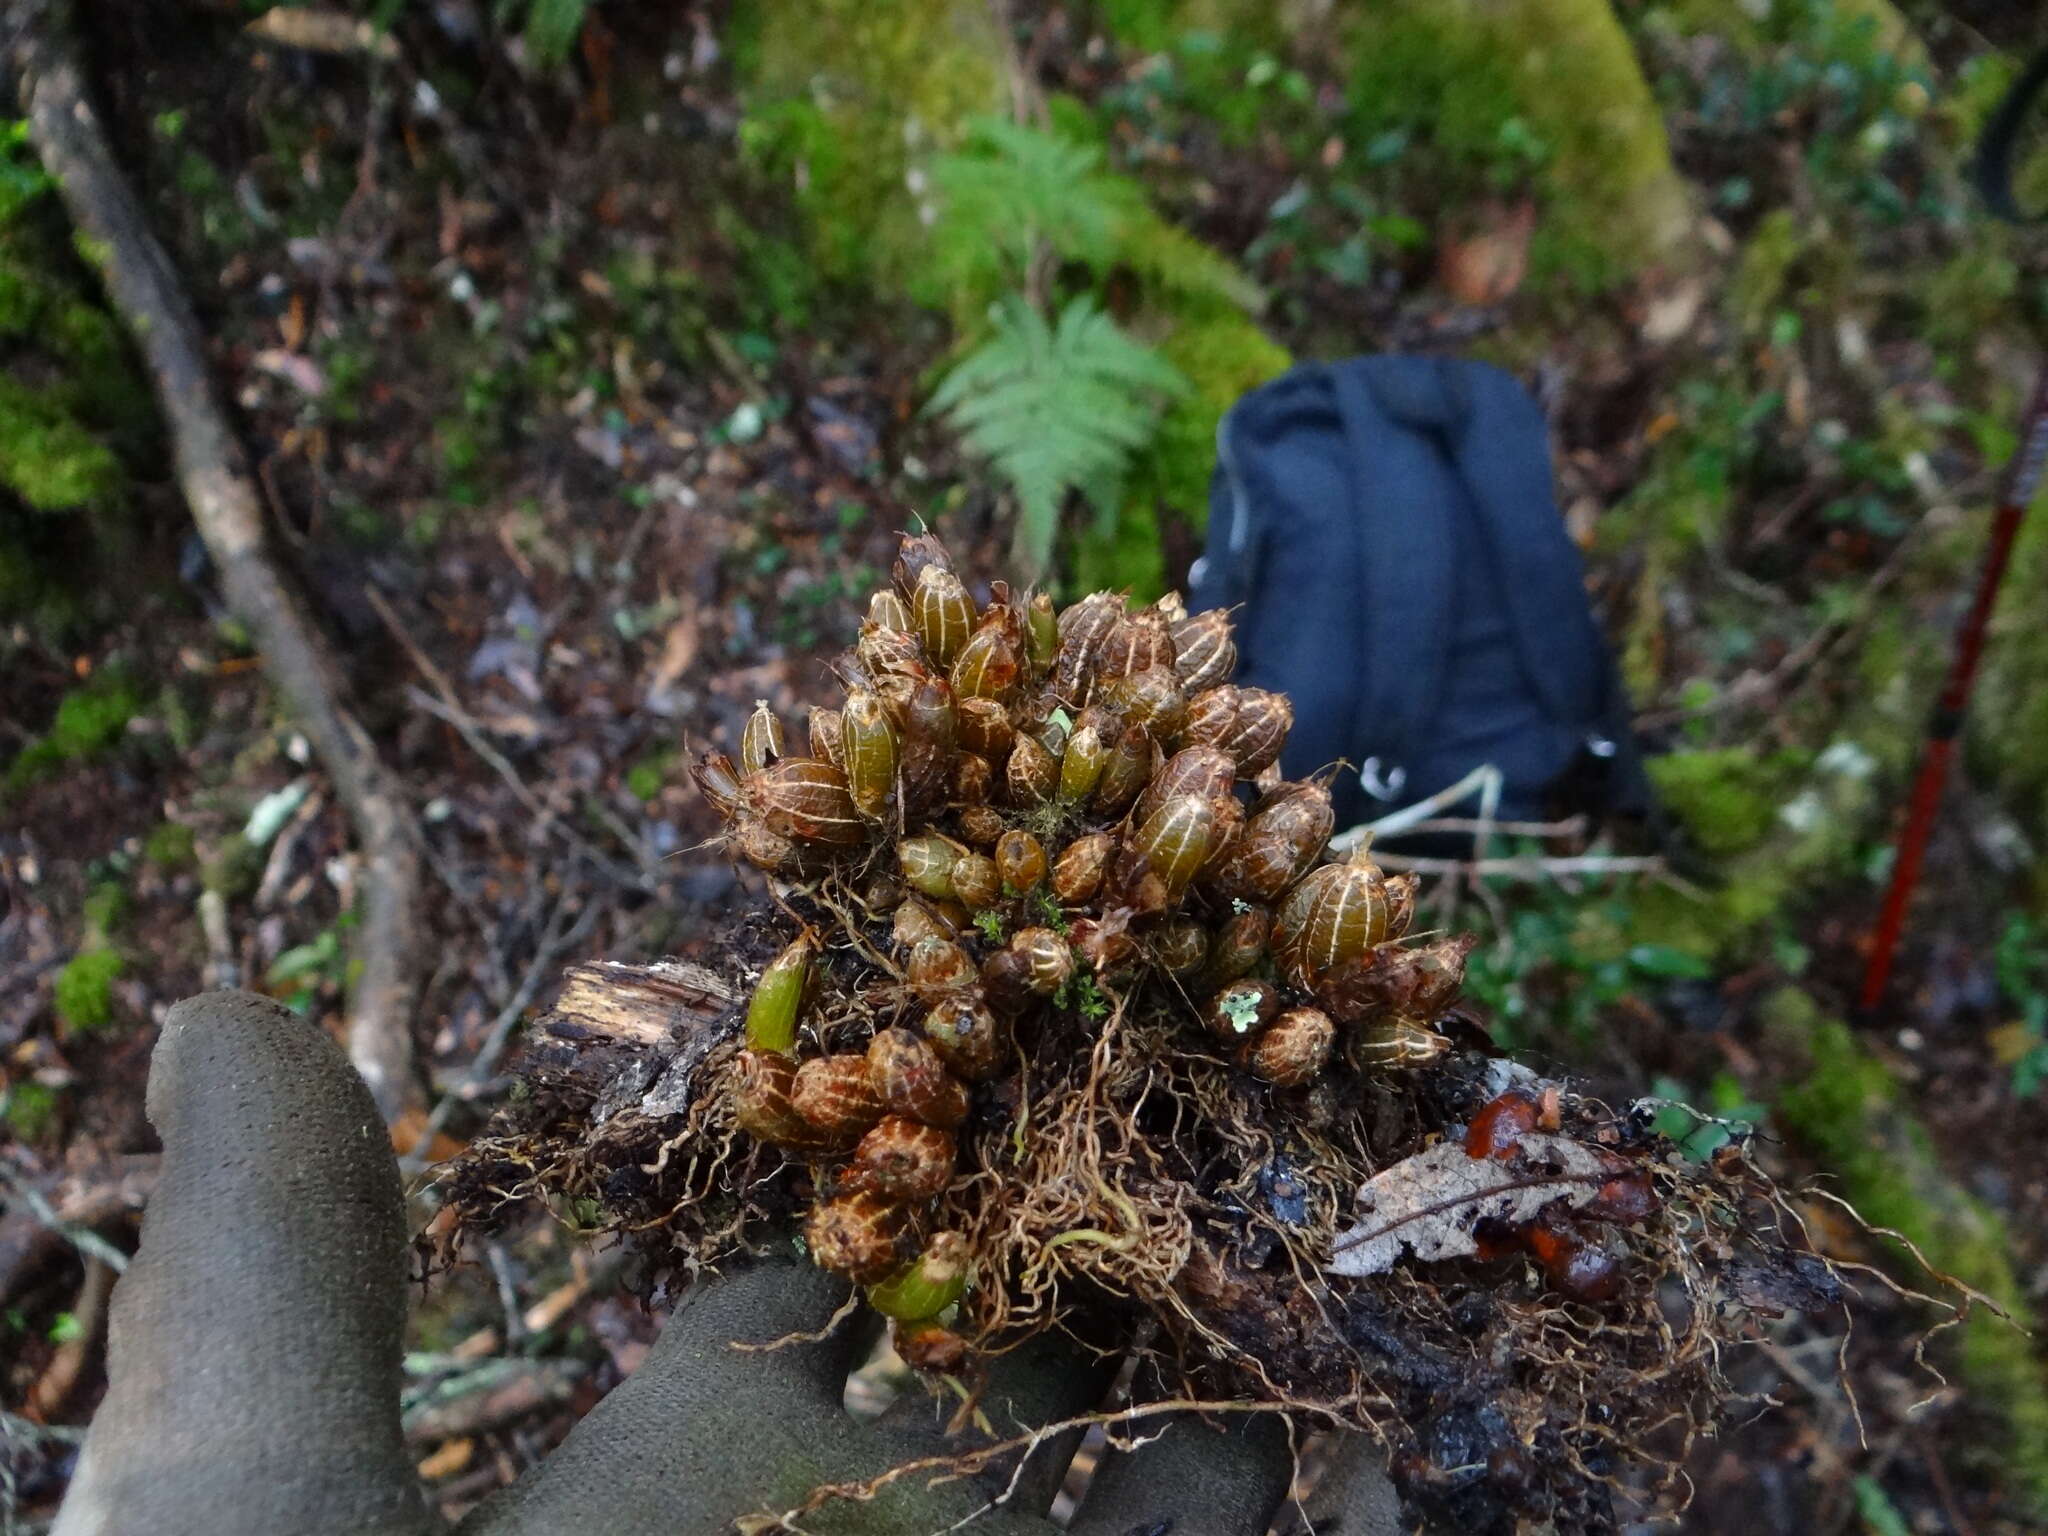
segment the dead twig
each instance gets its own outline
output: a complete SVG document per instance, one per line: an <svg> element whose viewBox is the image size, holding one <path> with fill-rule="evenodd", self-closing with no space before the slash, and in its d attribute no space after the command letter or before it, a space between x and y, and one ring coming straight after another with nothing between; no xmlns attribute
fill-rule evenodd
<svg viewBox="0 0 2048 1536"><path fill-rule="evenodd" d="M1535 881L1580 874L1666 874L1667 862L1660 856L1587 855L1555 857L1505 857L1475 860L1412 857L1376 851L1375 860L1387 869L1425 874L1452 874L1479 877L1498 876Z"/></svg>
<svg viewBox="0 0 2048 1536"><path fill-rule="evenodd" d="M92 1229L94 1222L105 1220L127 1207L126 1181L117 1179L99 1190L100 1198L67 1203L61 1211L45 1194L5 1162L0 1162L0 1184L4 1186L10 1202L40 1229L73 1245L85 1258L98 1261L116 1274L126 1271L128 1256ZM11 1274L3 1277L11 1282Z"/></svg>
<svg viewBox="0 0 2048 1536"><path fill-rule="evenodd" d="M415 1071L411 1024L417 1001L418 867L412 813L362 728L342 702L339 668L269 555L262 506L245 454L224 413L209 373L205 341L175 268L151 229L113 154L84 84L67 0L24 0L9 13L9 61L31 138L151 375L173 450L178 480L232 611L251 631L267 675L309 740L350 819L361 853L363 905L357 948L359 974L348 1008L348 1051L387 1120L424 1103Z"/></svg>
<svg viewBox="0 0 2048 1536"><path fill-rule="evenodd" d="M431 685L432 694L408 684L408 701L453 728L469 748L499 776L537 825L557 831L571 847L621 885L652 894L657 883L644 867L636 871L608 857L581 835L538 797L508 758L490 742L482 726L465 707L447 674L425 653L386 598L373 587L366 587L363 594L392 636ZM632 844L628 828L621 839ZM615 834L623 830L614 824Z"/></svg>
<svg viewBox="0 0 2048 1536"><path fill-rule="evenodd" d="M1488 821L1478 818L1438 818L1417 823L1405 829L1402 836L1418 836L1436 834L1474 834L1489 832L1505 836L1520 836L1549 839L1579 839L1589 831L1588 819L1581 815L1553 822Z"/></svg>

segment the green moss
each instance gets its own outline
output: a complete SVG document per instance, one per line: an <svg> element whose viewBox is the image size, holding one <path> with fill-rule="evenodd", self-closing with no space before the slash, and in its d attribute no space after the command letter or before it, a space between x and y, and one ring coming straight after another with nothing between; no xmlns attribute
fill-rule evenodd
<svg viewBox="0 0 2048 1536"><path fill-rule="evenodd" d="M202 882L205 888L231 901L253 893L259 883L265 863L265 853L237 831L223 840L202 873Z"/></svg>
<svg viewBox="0 0 2048 1536"><path fill-rule="evenodd" d="M1169 407L1134 479L1134 489L1182 517L1198 530L1206 526L1208 488L1214 462L1217 428L1223 416L1239 397L1285 372L1292 364L1292 356L1245 315L1226 313L1181 324L1159 344L1160 354L1186 378L1192 388Z"/></svg>
<svg viewBox="0 0 2048 1536"><path fill-rule="evenodd" d="M1113 530L1087 530L1076 541L1073 566L1076 590L1127 589L1143 600L1163 592L1166 578L1160 521L1172 516L1199 533L1205 526L1218 423L1238 397L1286 371L1292 357L1245 314L1218 308L1204 315L1195 303L1196 314L1176 326L1158 346L1159 353L1187 379L1190 389L1171 403L1132 472L1124 510Z"/></svg>
<svg viewBox="0 0 2048 1536"><path fill-rule="evenodd" d="M119 881L106 880L95 884L88 894L82 908L82 920L89 945L95 947L103 946L111 940L128 914L131 902L128 890Z"/></svg>
<svg viewBox="0 0 2048 1536"><path fill-rule="evenodd" d="M1800 229L1798 217L1792 210L1780 208L1767 213L1743 247L1727 299L1741 336L1757 338L1766 334L1789 289L1794 266L1805 252L1807 243Z"/></svg>
<svg viewBox="0 0 2048 1536"><path fill-rule="evenodd" d="M92 1031L106 1028L113 1020L112 987L124 970L124 963L118 952L108 948L88 948L77 953L58 972L54 985L53 1005L60 1021L71 1031Z"/></svg>
<svg viewBox="0 0 2048 1536"><path fill-rule="evenodd" d="M30 1079L11 1083L0 1103L0 1119L17 1141L26 1145L37 1145L53 1139L59 1124L59 1095L56 1089L41 1082Z"/></svg>
<svg viewBox="0 0 2048 1536"><path fill-rule="evenodd" d="M1441 161L1448 191L1467 194L1526 183L1539 194L1543 217L1529 253L1532 276L1561 278L1584 290L1612 286L1644 268L1674 259L1691 224L1687 194L1672 164L1665 128L1630 43L1607 0L1381 0L1359 9L1349 29L1350 96L1361 139L1392 130L1411 134Z"/></svg>
<svg viewBox="0 0 2048 1536"><path fill-rule="evenodd" d="M166 873L176 873L192 868L196 862L196 835L192 827L184 823L165 821L154 827L145 840L142 856L147 863Z"/></svg>
<svg viewBox="0 0 2048 1536"><path fill-rule="evenodd" d="M2003 226L1986 228L1978 240L1936 269L1921 285L1922 336L1941 353L1968 359L1988 336L2014 322L2013 301L2020 295L2020 273Z"/></svg>
<svg viewBox="0 0 2048 1536"><path fill-rule="evenodd" d="M119 549L117 511L130 460L154 447L154 415L144 383L127 352L119 327L70 251L62 213L18 123L0 122L0 359L0 487L12 495L0 495L0 610L29 617L46 628L61 628L78 617L93 574Z"/></svg>
<svg viewBox="0 0 2048 1536"><path fill-rule="evenodd" d="M1660 800L1703 851L1717 856L1740 852L1761 842L1775 824L1781 790L1791 766L1782 754L1763 760L1747 748L1724 749L1673 753L1649 759L1648 767Z"/></svg>
<svg viewBox="0 0 2048 1536"><path fill-rule="evenodd" d="M129 721L141 710L140 696L119 673L107 672L63 697L48 732L19 752L0 784L0 790L11 794L43 779L69 764L90 761L111 749L122 738Z"/></svg>
<svg viewBox="0 0 2048 1536"><path fill-rule="evenodd" d="M1841 1192L1871 1224L1896 1230L1918 1247L1933 1268L1976 1287L2008 1312L2009 1323L1979 1308L1961 1325L1960 1372L1975 1411L2006 1422L2004 1464L2018 1486L2015 1491L2037 1518L2048 1518L2048 1378L2022 1330L2034 1328L2033 1313L2010 1257L2009 1234L2000 1215L1951 1179L1941 1167L1931 1139L1888 1069L1838 1020L1824 1018L1804 994L1788 989L1767 1000L1763 1021L1773 1047L1806 1063L1804 1075L1778 1097L1777 1116L1790 1135L1819 1155L1840 1181ZM1907 1277L1914 1278L1908 1254L1895 1248L1893 1257Z"/></svg>
<svg viewBox="0 0 2048 1536"><path fill-rule="evenodd" d="M122 481L121 469L111 450L74 415L58 391L29 388L10 376L0 375L0 477L34 509L46 512L83 507L107 499Z"/></svg>
<svg viewBox="0 0 2048 1536"><path fill-rule="evenodd" d="M1076 537L1072 563L1076 593L1102 589L1129 590L1136 599L1147 601L1159 595L1165 587L1164 557L1156 508L1148 501L1135 501L1128 505L1109 529L1090 526Z"/></svg>
<svg viewBox="0 0 2048 1536"><path fill-rule="evenodd" d="M1879 800L1879 787L1897 763L1863 744L1874 741L1894 755L1901 737L1898 718L1874 701L1817 757L1787 750L1752 764L1743 749L1675 754L1652 763L1661 795L1704 850L1711 844L1719 862L1709 880L1685 887L1650 885L1638 892L1630 908L1630 932L1637 943L1665 945L1702 958L1735 958L1737 951L1760 940L1768 922L1789 903L1849 862Z"/></svg>
<svg viewBox="0 0 2048 1536"><path fill-rule="evenodd" d="M670 756L666 753L654 753L631 765L625 777L625 784L628 791L643 802L651 802L659 796L667 781L671 765Z"/></svg>
<svg viewBox="0 0 2048 1536"><path fill-rule="evenodd" d="M1002 72L1004 43L989 9L975 0L908 0L891 6L846 0L741 0L732 20L734 51L747 105L742 142L755 162L788 181L806 218L814 258L827 278L905 278L915 265L922 239L916 171L930 153L957 146L973 116L1007 108Z"/></svg>

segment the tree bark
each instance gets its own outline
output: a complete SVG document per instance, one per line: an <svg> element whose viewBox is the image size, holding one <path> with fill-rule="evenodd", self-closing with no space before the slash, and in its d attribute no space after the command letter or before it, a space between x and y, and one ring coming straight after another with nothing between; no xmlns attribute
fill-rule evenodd
<svg viewBox="0 0 2048 1536"><path fill-rule="evenodd" d="M233 613L247 626L261 653L264 670L319 759L352 823L360 851L361 921L355 946L360 968L348 1002L348 1051L388 1121L425 1105L415 1070L410 1020L416 1005L419 862L412 813L361 726L344 706L338 670L324 639L310 623L268 553L262 506L241 445L231 429L209 376L204 339L177 274L118 167L86 92L67 0L14 0L5 15L9 58L30 136L150 373L172 441L177 477Z"/></svg>

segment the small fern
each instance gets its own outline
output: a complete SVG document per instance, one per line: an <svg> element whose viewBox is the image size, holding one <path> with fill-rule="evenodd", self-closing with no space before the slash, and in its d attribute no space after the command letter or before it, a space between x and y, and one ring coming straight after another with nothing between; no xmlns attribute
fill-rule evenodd
<svg viewBox="0 0 2048 1536"><path fill-rule="evenodd" d="M1184 393L1188 386L1177 370L1148 348L1125 335L1087 295L1070 300L1052 325L1018 294L996 306L990 339L950 370L929 403L1009 485L1020 503L1013 558L1034 577L1048 567L1064 501L1069 491L1080 491L1104 521L1115 519L1124 471L1154 433L1161 400Z"/></svg>
<svg viewBox="0 0 2048 1536"><path fill-rule="evenodd" d="M941 200L942 216L934 232L934 251L940 271L957 292L984 296L1021 279L1041 239L1060 257L1100 269L1113 262L1121 230L1134 208L1144 206L1134 183L1102 171L1100 149L995 117L975 120L965 149L934 161L931 175Z"/></svg>
<svg viewBox="0 0 2048 1536"><path fill-rule="evenodd" d="M1124 266L1162 295L1220 302L1254 312L1264 304L1262 290L1226 258L1159 216L1134 180L1104 168L1099 147L997 118L976 119L964 150L937 158L931 170L943 211L934 233L934 257L943 277L956 293L984 296L1021 280L1040 240L1061 260L1081 264L1099 277Z"/></svg>
<svg viewBox="0 0 2048 1536"><path fill-rule="evenodd" d="M1149 206L1141 204L1119 228L1116 258L1156 291L1179 299L1214 302L1252 314L1264 308L1265 295L1261 287L1230 260L1182 228L1168 222Z"/></svg>

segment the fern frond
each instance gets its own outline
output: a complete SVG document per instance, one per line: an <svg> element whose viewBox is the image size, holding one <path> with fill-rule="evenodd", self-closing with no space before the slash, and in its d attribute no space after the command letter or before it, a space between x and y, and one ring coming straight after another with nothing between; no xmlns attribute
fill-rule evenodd
<svg viewBox="0 0 2048 1536"><path fill-rule="evenodd" d="M932 238L937 265L957 290L982 294L1020 279L1035 241L1042 238L1061 259L1080 262L1098 270L1113 264L1122 228L1145 206L1137 184L1101 169L1102 152L1094 146L992 117L976 119L964 149L937 158L930 169L942 210Z"/></svg>
<svg viewBox="0 0 2048 1536"><path fill-rule="evenodd" d="M1152 207L1141 205L1119 228L1115 257L1149 284L1167 295L1196 300L1213 300L1254 315L1265 307L1265 292L1232 261L1180 227L1167 222Z"/></svg>
<svg viewBox="0 0 2048 1536"><path fill-rule="evenodd" d="M1081 491L1097 509L1115 505L1117 489L1133 456L1148 443L1156 426L1161 399L1182 395L1189 386L1178 372L1150 349L1127 336L1087 296L1070 301L1052 325L1017 294L997 306L990 339L952 369L934 393L928 409L943 415L973 450L986 458L1019 498L1020 511L1015 540L1017 559L1036 575L1048 564L1063 502L1070 491Z"/></svg>

